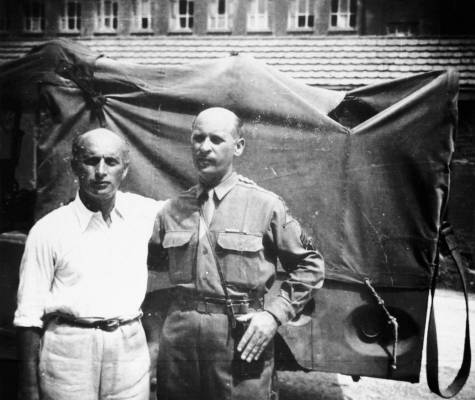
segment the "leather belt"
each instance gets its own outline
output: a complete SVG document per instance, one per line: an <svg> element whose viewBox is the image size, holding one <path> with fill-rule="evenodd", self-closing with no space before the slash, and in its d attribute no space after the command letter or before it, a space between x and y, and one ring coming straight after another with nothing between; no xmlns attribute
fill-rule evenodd
<svg viewBox="0 0 475 400"><path fill-rule="evenodd" d="M227 314L228 310L228 305L225 298L199 296L193 293L186 293L186 291L179 290L172 293L174 294L172 302L177 308L184 311L189 310L193 310L204 313L217 314ZM232 298L229 306L232 307L234 314L245 314L254 311L263 310L263 299Z"/></svg>
<svg viewBox="0 0 475 400"><path fill-rule="evenodd" d="M89 320L81 318L77 318L71 315L65 314L52 314L46 317L45 319L48 323L53 321L59 324L63 324L75 327L85 328L100 329L104 331L110 332L114 331L121 326L131 323L140 319L142 315L141 313L133 318L124 320L122 319L116 318L93 320Z"/></svg>

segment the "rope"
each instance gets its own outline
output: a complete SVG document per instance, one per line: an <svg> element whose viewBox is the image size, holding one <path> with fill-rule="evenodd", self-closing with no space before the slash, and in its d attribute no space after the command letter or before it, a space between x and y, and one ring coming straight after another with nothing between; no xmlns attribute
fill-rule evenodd
<svg viewBox="0 0 475 400"><path fill-rule="evenodd" d="M386 306L384 301L381 297L376 291L371 284L369 279L365 277L364 282L369 289L371 293L376 300L377 304L381 307L386 315L388 324L392 325L393 331L393 346L391 367L392 371L397 369L397 359L398 337L398 324L397 320L389 311Z"/></svg>

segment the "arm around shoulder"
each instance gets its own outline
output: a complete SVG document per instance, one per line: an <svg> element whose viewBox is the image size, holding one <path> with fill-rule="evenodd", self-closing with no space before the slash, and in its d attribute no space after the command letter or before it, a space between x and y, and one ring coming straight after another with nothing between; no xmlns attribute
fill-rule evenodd
<svg viewBox="0 0 475 400"><path fill-rule="evenodd" d="M39 378L38 368L39 364L43 321L44 308L49 290L54 277L54 257L51 230L42 222L36 224L31 230L28 236L20 268L20 280L18 292L18 304L15 314L14 323L17 327L17 334L19 365L19 386L18 397L22 400L35 400L40 399Z"/></svg>

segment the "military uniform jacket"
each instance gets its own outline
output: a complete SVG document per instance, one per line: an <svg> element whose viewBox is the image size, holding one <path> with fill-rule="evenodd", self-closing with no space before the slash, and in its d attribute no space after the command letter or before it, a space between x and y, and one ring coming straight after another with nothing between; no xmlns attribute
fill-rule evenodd
<svg viewBox="0 0 475 400"><path fill-rule="evenodd" d="M200 237L199 224L204 222L200 217L200 185L195 186L166 203L157 216L149 248L149 265L162 269L160 253L168 252L168 270L172 284L192 288L204 296L222 296L221 284L212 252L208 250L210 246L214 247L216 256L219 260L229 292L234 296L263 297L275 281L278 258L288 277L281 285L279 294L267 300L264 309L270 312L283 324L297 315L311 296L311 291L322 286L324 274L323 259L318 252L304 245L302 231L298 222L290 216L283 200L275 194L260 187L251 181L234 173L226 181L215 187L215 211L209 226L211 244L206 235ZM211 278L203 280L204 275Z"/></svg>

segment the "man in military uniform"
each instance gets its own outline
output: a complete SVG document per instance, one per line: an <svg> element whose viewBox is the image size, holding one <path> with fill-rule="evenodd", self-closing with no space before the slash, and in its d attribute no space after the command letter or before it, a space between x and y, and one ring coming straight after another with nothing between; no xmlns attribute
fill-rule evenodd
<svg viewBox="0 0 475 400"><path fill-rule="evenodd" d="M270 399L274 372L273 338L279 325L293 319L311 297L311 291L322 286L324 271L322 258L318 252L303 244L303 234L299 224L289 215L282 199L233 171L233 158L241 156L246 142L241 135L241 122L233 112L223 108L210 108L200 113L192 123L191 142L193 160L199 176L199 183L166 204L158 214L149 248L149 264L159 264L164 249L167 253L170 280L174 286L171 303L163 328L158 357L158 399ZM288 273L288 278L281 286L279 295L264 301L264 296L275 281L277 258Z"/></svg>

